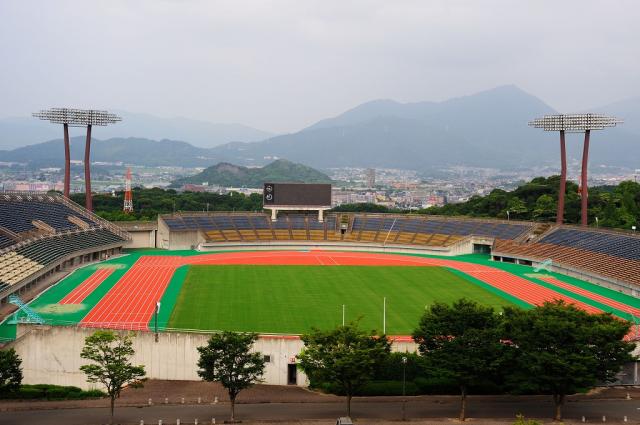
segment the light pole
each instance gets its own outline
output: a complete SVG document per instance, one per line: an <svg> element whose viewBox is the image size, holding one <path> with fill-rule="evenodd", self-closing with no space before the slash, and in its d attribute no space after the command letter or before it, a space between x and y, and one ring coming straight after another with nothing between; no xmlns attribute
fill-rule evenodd
<svg viewBox="0 0 640 425"><path fill-rule="evenodd" d="M384 297L383 300L383 334L386 335L386 297Z"/></svg>
<svg viewBox="0 0 640 425"><path fill-rule="evenodd" d="M403 398L402 403L402 420L406 422L406 366L408 358L405 356L402 357L403 371L403 377L402 394Z"/></svg>
<svg viewBox="0 0 640 425"><path fill-rule="evenodd" d="M344 328L345 324L345 306L343 303L342 308L342 325Z"/></svg>
<svg viewBox="0 0 640 425"><path fill-rule="evenodd" d="M155 338L155 342L158 342L159 340L158 329L158 316L160 308L161 303L157 301L154 318Z"/></svg>

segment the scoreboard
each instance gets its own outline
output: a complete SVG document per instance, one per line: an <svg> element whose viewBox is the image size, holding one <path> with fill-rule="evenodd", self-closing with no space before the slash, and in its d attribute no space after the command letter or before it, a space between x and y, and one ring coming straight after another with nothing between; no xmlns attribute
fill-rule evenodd
<svg viewBox="0 0 640 425"><path fill-rule="evenodd" d="M293 183L264 183L263 194L263 202L265 207L275 206L280 207L331 207L332 200L331 197L331 184L315 184Z"/></svg>

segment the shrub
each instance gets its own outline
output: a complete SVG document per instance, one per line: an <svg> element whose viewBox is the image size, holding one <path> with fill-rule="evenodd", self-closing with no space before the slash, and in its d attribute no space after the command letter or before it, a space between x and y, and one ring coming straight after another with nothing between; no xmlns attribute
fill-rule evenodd
<svg viewBox="0 0 640 425"><path fill-rule="evenodd" d="M516 422L515 420L514 425L542 425L541 423L535 420L527 419L525 419L524 415L520 414L519 413L516 417Z"/></svg>
<svg viewBox="0 0 640 425"><path fill-rule="evenodd" d="M373 381L364 385L357 393L358 396L402 396L402 381ZM419 390L416 384L411 381L406 381L405 394L408 395L415 395L419 394Z"/></svg>
<svg viewBox="0 0 640 425"><path fill-rule="evenodd" d="M22 385L17 391L0 396L0 398L9 399L15 399L32 400L36 399L51 400L81 399L94 398L100 398L105 396L104 392L95 389L87 391L84 391L77 387L71 386L60 386L45 384L38 384L34 385Z"/></svg>
<svg viewBox="0 0 640 425"><path fill-rule="evenodd" d="M403 377L403 366L406 367L406 380L411 381L415 380L416 378L425 374L425 362L424 358L416 353L409 353L393 352L385 359L376 372L375 380L384 381L402 381ZM407 357L407 362L406 366L402 365L402 358Z"/></svg>

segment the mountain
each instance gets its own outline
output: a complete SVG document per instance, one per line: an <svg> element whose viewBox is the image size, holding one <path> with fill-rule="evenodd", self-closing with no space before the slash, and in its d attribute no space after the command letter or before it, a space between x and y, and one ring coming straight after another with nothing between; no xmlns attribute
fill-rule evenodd
<svg viewBox="0 0 640 425"><path fill-rule="evenodd" d="M511 85L441 102L398 103L392 100L379 100L365 103L335 117L323 120L297 133L278 136L257 143L230 143L212 149L213 155L237 164L259 164L264 158L285 157L293 161L302 161L311 166L324 168L347 166L414 169L424 171L438 167L461 165L499 168L503 169L555 164L559 162L557 135L530 128L527 124L533 118L556 112L552 107L515 86ZM591 160L595 164L636 166L633 158L640 156L640 143L635 135L619 128L594 137ZM581 145L575 136L568 138L568 158L580 158Z"/></svg>
<svg viewBox="0 0 640 425"><path fill-rule="evenodd" d="M621 118L624 121L620 128L630 133L640 135L640 97L634 97L600 107L594 108L592 111Z"/></svg>
<svg viewBox="0 0 640 425"><path fill-rule="evenodd" d="M223 162L208 168L196 175L176 180L172 184L173 187L179 187L185 184L200 184L217 185L229 187L240 187L261 188L264 182L293 182L316 183L328 183L332 181L326 174L304 165L291 162L287 160L280 159L260 168L249 168L228 163Z"/></svg>
<svg viewBox="0 0 640 425"><path fill-rule="evenodd" d="M179 117L175 118L162 118L147 114L133 113L125 111L113 111L124 119L120 122L111 126L94 128L94 135L101 138L132 137L160 140L161 139L186 140L198 147L210 148L224 143L236 141L248 142L262 140L273 136L274 134L239 124L219 124ZM0 118L0 149L10 149L62 137L62 127L29 117ZM72 135L81 134L85 129L71 129Z"/></svg>
<svg viewBox="0 0 640 425"><path fill-rule="evenodd" d="M168 134L185 134L198 126L191 120L183 124L180 119L155 121L142 114L132 115L116 125L94 129L95 140L92 153L92 161L118 162L154 166L158 165L207 166L220 162L249 166L262 166L277 158L284 158L318 168L349 167L400 168L427 172L454 165L458 165L512 169L559 165L558 134L531 128L527 124L531 119L556 112L552 107L515 86L502 86L490 90L441 102L402 103L391 100L376 100L362 104L339 115L322 120L296 133L271 137L261 141L248 142L240 138L208 149L166 139ZM593 132L590 156L592 166L605 165L638 168L637 159L640 155L640 97L590 110L622 117L626 122L618 128ZM56 134L56 141L0 153L0 161L28 162L40 166L58 166L62 163L61 134ZM103 139L102 135L137 120L147 122L149 128L157 128L159 142L140 137ZM567 138L568 159L580 160L582 146L581 135L569 134ZM29 118L30 137L42 137L40 132L54 130L61 133L61 128ZM73 159L81 159L84 138L73 138ZM0 141L3 137L3 125L0 119ZM185 136L176 140L191 140Z"/></svg>
<svg viewBox="0 0 640 425"><path fill-rule="evenodd" d="M166 140L157 141L139 138L113 138L108 140L92 139L91 150L91 161L131 164L150 166L169 166L202 167L208 166L215 161L210 150L195 147L185 142ZM10 151L0 151L0 160L7 162L15 162L26 163L30 168L59 167L64 167L64 152L62 138L34 145L30 145ZM71 137L71 160L82 160L84 156L84 149L85 141L84 137Z"/></svg>

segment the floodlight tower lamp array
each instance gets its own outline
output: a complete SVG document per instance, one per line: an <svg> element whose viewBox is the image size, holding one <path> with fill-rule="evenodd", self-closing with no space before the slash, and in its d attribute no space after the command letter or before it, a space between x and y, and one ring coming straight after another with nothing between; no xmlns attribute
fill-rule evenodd
<svg viewBox="0 0 640 425"><path fill-rule="evenodd" d="M46 110L42 110L33 114L33 116L42 120L47 120L56 124L66 124L72 127L83 127L90 125L104 126L119 122L122 118L112 113L102 110L88 110L64 108L53 108Z"/></svg>
<svg viewBox="0 0 640 425"><path fill-rule="evenodd" d="M535 119L529 122L529 126L542 129L546 131L563 131L577 133L581 133L587 130L602 130L609 127L614 127L618 124L621 124L623 121L617 118L599 114L563 114L559 115L545 115L544 117Z"/></svg>

